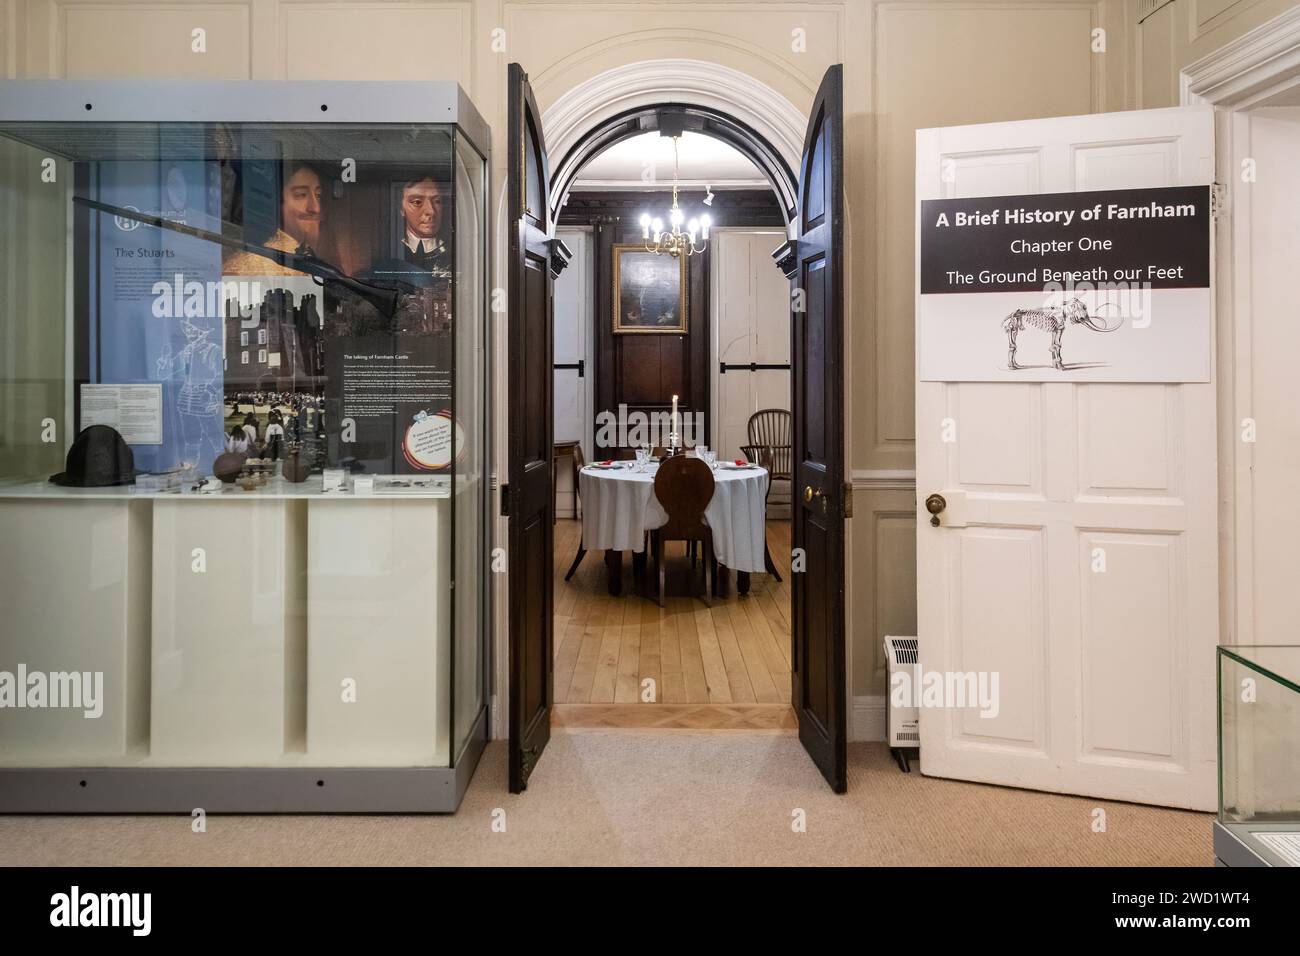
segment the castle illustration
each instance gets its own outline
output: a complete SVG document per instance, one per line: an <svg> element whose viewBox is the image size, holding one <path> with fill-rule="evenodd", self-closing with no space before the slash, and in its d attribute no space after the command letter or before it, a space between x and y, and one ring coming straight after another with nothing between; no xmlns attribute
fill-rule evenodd
<svg viewBox="0 0 1300 956"><path fill-rule="evenodd" d="M285 288L273 288L266 293L261 303L245 306L236 298L226 300L224 324L224 383L227 391L317 391L324 378L322 324L315 294L302 294L296 306L294 293Z"/></svg>

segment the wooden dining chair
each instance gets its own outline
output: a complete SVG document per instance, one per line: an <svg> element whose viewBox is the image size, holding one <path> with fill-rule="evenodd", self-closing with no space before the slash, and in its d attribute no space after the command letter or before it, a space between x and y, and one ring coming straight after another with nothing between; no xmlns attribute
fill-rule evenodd
<svg viewBox="0 0 1300 956"><path fill-rule="evenodd" d="M742 451L748 460L766 469L770 475L765 498L765 505L770 496L773 484L778 478L792 482L793 471L791 430L792 416L790 410L775 408L761 409L751 415L747 427L749 444L742 446ZM780 583L782 579L771 557L764 529L765 566L767 571Z"/></svg>
<svg viewBox="0 0 1300 956"><path fill-rule="evenodd" d="M651 532L658 582L657 603L663 607L665 575L663 552L664 542L671 541L700 542L703 554L701 563L702 596L707 606L711 587L716 581L716 569L714 565L711 530L704 520L704 513L714 495L715 483L711 468L699 458L678 455L667 459L660 465L654 480L654 493L668 517L665 524Z"/></svg>
<svg viewBox="0 0 1300 956"><path fill-rule="evenodd" d="M586 464L585 457L581 444L575 445L572 452L575 513L577 515L580 495L580 472ZM564 578L566 582L570 580L580 565L586 553L580 532L579 545L575 557Z"/></svg>

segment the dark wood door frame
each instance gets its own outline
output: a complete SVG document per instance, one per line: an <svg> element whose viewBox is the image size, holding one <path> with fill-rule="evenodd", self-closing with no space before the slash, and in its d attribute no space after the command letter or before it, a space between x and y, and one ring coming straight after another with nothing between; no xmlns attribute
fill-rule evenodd
<svg viewBox="0 0 1300 956"><path fill-rule="evenodd" d="M552 477L553 417L553 280L568 261L568 248L553 239L549 212L547 162L540 115L524 70L512 62L508 72L508 219L509 227L508 354L510 374L508 388L508 483L503 492L503 509L509 517L509 729L508 772L510 792L523 791L550 737L550 710L553 699L553 500Z"/></svg>
<svg viewBox="0 0 1300 956"><path fill-rule="evenodd" d="M792 696L801 742L836 793L847 789L847 670L844 573L845 521L851 509L851 488L844 480L843 377L843 121L842 66L834 65L825 74L811 112L800 171L799 216L791 238L773 255L791 282L793 418L792 547L805 555L806 567L803 573L792 573Z"/></svg>

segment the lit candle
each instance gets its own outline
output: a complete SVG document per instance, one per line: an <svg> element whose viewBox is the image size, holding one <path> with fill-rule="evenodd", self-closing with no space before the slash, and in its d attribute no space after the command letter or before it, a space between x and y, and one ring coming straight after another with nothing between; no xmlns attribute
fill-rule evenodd
<svg viewBox="0 0 1300 956"><path fill-rule="evenodd" d="M675 393L672 397L671 430L671 434L675 436L678 432L678 397Z"/></svg>

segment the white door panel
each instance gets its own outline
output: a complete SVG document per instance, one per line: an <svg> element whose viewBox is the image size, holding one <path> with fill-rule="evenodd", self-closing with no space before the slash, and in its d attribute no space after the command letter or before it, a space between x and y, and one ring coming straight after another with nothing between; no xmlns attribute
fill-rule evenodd
<svg viewBox="0 0 1300 956"><path fill-rule="evenodd" d="M575 369L554 369L554 437L556 442L579 440L590 460L593 428L591 407L592 333L591 304L593 300L591 261L591 232L586 229L557 229L556 235L566 243L573 254L570 265L554 283L554 364L561 365L585 364L582 378ZM563 458L556 474L557 513L561 516L575 516L575 499L571 471Z"/></svg>
<svg viewBox="0 0 1300 956"><path fill-rule="evenodd" d="M755 362L772 364L783 364L790 362L790 349L789 282L771 259L771 253L783 240L783 234L775 231L749 233L750 268L753 279L755 352ZM788 407L790 385L788 372L771 372L770 377L775 381L779 381L783 390L782 400L775 407Z"/></svg>
<svg viewBox="0 0 1300 956"><path fill-rule="evenodd" d="M790 356L789 282L771 260L771 253L786 237L780 229L718 229L711 240L712 278L715 323L711 373L714 383L716 425L712 433L720 457L733 458L742 456L741 447L748 443L748 418L761 408L790 408L790 370L733 370L720 375L717 364L789 364ZM768 503L773 506L788 504L789 492L786 482L775 485Z"/></svg>
<svg viewBox="0 0 1300 956"><path fill-rule="evenodd" d="M917 382L918 620L922 673L997 672L996 716L981 716L980 707L921 708L922 769L926 774L1100 797L1206 809L1215 806L1214 647L1218 640L1216 507L1215 384ZM917 131L917 199L1207 184L1214 180L1211 112L1188 108ZM936 491L948 501L939 527L932 527L923 500Z"/></svg>

